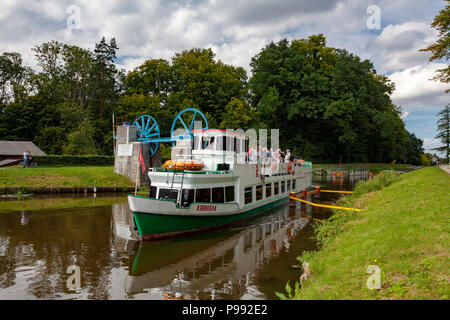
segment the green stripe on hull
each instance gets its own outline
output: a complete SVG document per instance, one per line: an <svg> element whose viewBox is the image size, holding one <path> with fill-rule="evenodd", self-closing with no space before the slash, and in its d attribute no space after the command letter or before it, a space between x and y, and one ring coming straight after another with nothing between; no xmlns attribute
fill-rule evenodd
<svg viewBox="0 0 450 320"><path fill-rule="evenodd" d="M272 208L288 200L287 196L283 198L256 208L247 211L242 213L222 216L191 216L169 215L153 214L134 212L134 218L140 235L144 237L150 237L153 235L159 235L163 236L165 234L169 235L175 233L181 233L196 230L208 229L224 225L230 224L234 222L247 219L264 211Z"/></svg>

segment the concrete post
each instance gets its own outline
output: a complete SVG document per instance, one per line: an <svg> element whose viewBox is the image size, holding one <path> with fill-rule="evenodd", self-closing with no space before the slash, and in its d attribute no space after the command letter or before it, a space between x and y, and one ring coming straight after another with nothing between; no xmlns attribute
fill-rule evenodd
<svg viewBox="0 0 450 320"><path fill-rule="evenodd" d="M138 175L137 180L138 186L149 185L148 170L150 166L150 160L149 145L146 143L137 142L137 128L134 126L119 126L117 129L117 142L115 150L115 155L114 172L125 176L131 179L133 182L136 181L136 175ZM146 170L142 172L139 161L138 163L140 149L141 149Z"/></svg>

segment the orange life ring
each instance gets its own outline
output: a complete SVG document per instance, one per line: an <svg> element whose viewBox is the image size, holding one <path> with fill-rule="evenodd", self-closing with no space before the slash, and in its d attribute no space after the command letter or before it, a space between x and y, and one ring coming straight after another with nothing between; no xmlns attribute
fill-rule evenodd
<svg viewBox="0 0 450 320"><path fill-rule="evenodd" d="M194 171L201 170L203 167L203 162L199 160L179 160L175 161L171 160L167 160L163 165L166 170L190 170Z"/></svg>

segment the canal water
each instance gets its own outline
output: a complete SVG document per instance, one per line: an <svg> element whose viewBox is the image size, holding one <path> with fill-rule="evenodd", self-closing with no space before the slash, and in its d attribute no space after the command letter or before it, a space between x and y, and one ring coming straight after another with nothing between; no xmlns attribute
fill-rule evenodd
<svg viewBox="0 0 450 320"><path fill-rule="evenodd" d="M297 258L303 251L316 249L311 218L326 219L331 215L328 209L302 205L298 202L295 207L290 207L288 202L260 216L229 228L156 242L142 242L135 240L136 233L125 194L77 197L32 197L21 199L0 199L0 299L277 299L274 292L283 291L287 280L294 281L302 274ZM315 177L313 183L324 188L351 190L359 178ZM320 199L313 199L322 203L329 203L336 200L340 194L322 193ZM80 289L70 290L68 284L76 284L72 267L79 270Z"/></svg>

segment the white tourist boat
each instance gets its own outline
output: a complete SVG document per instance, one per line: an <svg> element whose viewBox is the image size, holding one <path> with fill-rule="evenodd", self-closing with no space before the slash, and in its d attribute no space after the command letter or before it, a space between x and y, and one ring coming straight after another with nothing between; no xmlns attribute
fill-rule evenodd
<svg viewBox="0 0 450 320"><path fill-rule="evenodd" d="M268 157L249 158L249 137L237 132L211 129L209 130L193 130L193 140L178 141L172 152L172 160L165 163L165 168L151 169L148 173L151 183L149 197L129 195L128 199L140 236L144 239L157 239L222 227L248 219L288 200L289 192L298 192L311 186L312 172L311 163L300 161L285 163Z"/></svg>

